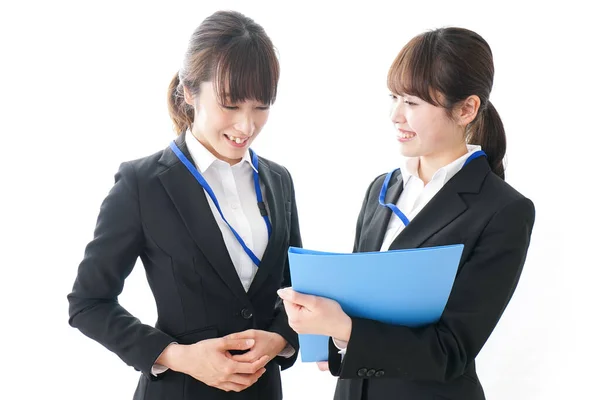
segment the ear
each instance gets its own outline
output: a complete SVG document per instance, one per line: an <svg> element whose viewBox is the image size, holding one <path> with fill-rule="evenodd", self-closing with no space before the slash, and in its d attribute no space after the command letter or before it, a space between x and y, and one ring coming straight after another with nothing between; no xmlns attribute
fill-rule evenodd
<svg viewBox="0 0 600 400"><path fill-rule="evenodd" d="M186 103L187 104L193 107L194 105L194 97L188 88L184 85L183 89L184 91L184 99Z"/></svg>
<svg viewBox="0 0 600 400"><path fill-rule="evenodd" d="M456 111L455 116L458 124L465 127L475 119L478 113L481 103L480 98L476 95L471 95L460 104Z"/></svg>

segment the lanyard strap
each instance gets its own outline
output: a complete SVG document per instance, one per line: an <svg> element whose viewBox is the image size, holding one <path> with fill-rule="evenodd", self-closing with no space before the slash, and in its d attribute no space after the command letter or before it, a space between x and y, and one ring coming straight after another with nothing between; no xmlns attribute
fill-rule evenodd
<svg viewBox="0 0 600 400"><path fill-rule="evenodd" d="M385 203L385 198L389 183L390 180L394 172L395 172L399 169L395 169L387 174L380 192L379 199L380 205L390 208L393 212L403 223L406 227L410 221L406 216L395 204L389 203ZM487 157L484 151L478 150L470 155L467 159L463 165L463 168L469 163L473 160L480 157Z"/></svg>
<svg viewBox="0 0 600 400"><path fill-rule="evenodd" d="M258 258L246 244L237 232L226 219L222 212L217 199L213 191L208 183L200 173L181 151L173 140L170 144L171 149L188 170L208 194L218 211L222 219L228 226L244 250L252 260L257 267L259 267L260 261ZM266 224L269 238L270 238L272 229L268 216L265 204L262 197L262 193L260 189L259 177L257 172L258 168L258 156L251 150L251 156L252 164L254 167L253 171L255 187L258 205L261 215L264 219Z"/></svg>

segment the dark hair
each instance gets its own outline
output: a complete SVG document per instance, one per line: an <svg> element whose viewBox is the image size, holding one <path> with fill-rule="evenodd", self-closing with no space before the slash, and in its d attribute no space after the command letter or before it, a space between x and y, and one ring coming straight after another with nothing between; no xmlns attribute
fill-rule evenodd
<svg viewBox="0 0 600 400"><path fill-rule="evenodd" d="M426 32L415 37L405 45L394 61L388 73L388 89L397 94L407 94L416 96L431 104L445 108L450 116L455 105L472 95L476 95L480 98L481 104L477 115L467 128L467 143L480 145L487 155L488 161L493 172L504 179L504 169L503 160L506 150L506 138L504 128L499 115L489 100L490 93L493 85L494 69L492 53L488 44L478 33L462 28L449 27ZM440 93L444 98L439 98Z"/></svg>
<svg viewBox="0 0 600 400"><path fill-rule="evenodd" d="M180 134L192 126L194 115L193 107L185 103L183 89L184 85L194 96L199 93L201 83L213 81L219 102L227 101L234 103L251 99L267 104L273 104L276 98L279 75L279 65L274 46L262 27L249 18L238 12L232 11L218 11L204 20L191 36L182 67L172 80L168 89L168 103L169 111L176 133Z"/></svg>

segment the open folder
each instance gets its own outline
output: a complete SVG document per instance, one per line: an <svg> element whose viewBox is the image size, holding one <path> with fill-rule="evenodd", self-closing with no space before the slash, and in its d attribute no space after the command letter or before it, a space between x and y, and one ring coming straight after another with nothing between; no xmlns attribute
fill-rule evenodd
<svg viewBox="0 0 600 400"><path fill-rule="evenodd" d="M415 327L438 322L445 307L452 287L464 246L459 244L455 245L377 252L355 253L348 254L323 252L291 247L288 252L292 285L293 290L303 293L326 297L337 301L349 316L377 320L385 323ZM301 361L306 362L324 361L328 359L328 336L312 335L299 334Z"/></svg>

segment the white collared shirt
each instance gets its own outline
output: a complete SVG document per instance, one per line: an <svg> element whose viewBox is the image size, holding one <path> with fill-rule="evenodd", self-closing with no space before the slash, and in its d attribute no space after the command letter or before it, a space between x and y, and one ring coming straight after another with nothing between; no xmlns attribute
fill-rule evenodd
<svg viewBox="0 0 600 400"><path fill-rule="evenodd" d="M248 150L240 162L232 166L228 163L217 158L210 152L188 131L185 136L185 143L196 166L215 194L223 215L256 256L261 260L268 243L268 233L265 221L261 215L258 207L253 175L254 171ZM225 244L232 262L245 290L247 292L258 269L231 231L229 227L221 217L214 203L206 191L204 191L212 212L221 232ZM265 188L261 182L261 190L264 198Z"/></svg>
<svg viewBox="0 0 600 400"><path fill-rule="evenodd" d="M268 243L268 232L265 221L259 211L253 175L254 171L249 151L246 152L240 162L232 166L228 163L217 158L204 147L188 129L185 135L185 143L195 165L211 188L218 202L224 216L259 260L262 258ZM229 255L244 288L248 292L258 268L243 248L222 218L208 193L204 190L209 205L220 230ZM295 354L295 349L288 343L279 355L288 358ZM158 364L154 364L150 372L155 376L168 370L168 368ZM268 205L265 198L265 188L261 181L260 186L265 204L268 210Z"/></svg>
<svg viewBox="0 0 600 400"><path fill-rule="evenodd" d="M427 204L442 188L446 183L460 171L468 157L475 152L481 150L481 146L473 145L467 145L468 153L449 164L437 170L432 177L429 183L425 185L418 175L419 157L407 158L400 168L404 187L396 205L405 214L409 221L412 221ZM392 243L405 227L403 222L392 212L380 251L387 251Z"/></svg>
<svg viewBox="0 0 600 400"><path fill-rule="evenodd" d="M419 157L410 158L406 158L403 164L400 168L404 186L396 205L406 216L409 221L413 220L416 216L427 204L442 188L445 184L461 170L468 157L475 152L481 150L481 146L475 145L467 145L467 153L451 163L437 170L428 184L426 186L418 175ZM380 251L388 251L390 246L405 227L402 221L392 212L390 218L382 244ZM335 346L340 350L339 352L343 357L346 351L347 343L338 341L333 339Z"/></svg>

